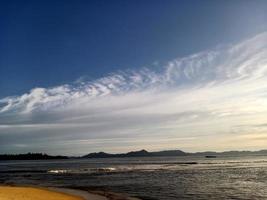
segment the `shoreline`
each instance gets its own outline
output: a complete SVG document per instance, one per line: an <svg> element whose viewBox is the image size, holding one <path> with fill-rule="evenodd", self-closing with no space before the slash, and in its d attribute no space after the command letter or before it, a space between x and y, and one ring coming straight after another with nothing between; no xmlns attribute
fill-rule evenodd
<svg viewBox="0 0 267 200"><path fill-rule="evenodd" d="M48 200L56 198L60 200L87 200L141 200L135 197L131 197L125 194L121 194L102 190L92 190L88 189L88 190L84 189L53 187L29 186L9 185L0 185L0 199L7 200L37 200L37 195L39 200Z"/></svg>
<svg viewBox="0 0 267 200"><path fill-rule="evenodd" d="M68 188L64 188L50 187L46 187L48 188L44 188L50 191L53 191L62 193L70 195L72 195L80 197L84 200L108 200L105 196L94 194L90 192L84 191L86 190L81 190Z"/></svg>
<svg viewBox="0 0 267 200"><path fill-rule="evenodd" d="M87 188L89 189L82 188L84 189L78 188L69 188L51 187L47 187L47 189L60 192L66 193L68 194L80 196L85 198L85 200L90 200L92 199L87 197L88 193L90 196L95 196L100 199L107 200L142 200L139 198L135 197L131 197L126 194L118 193L113 192L104 190L94 190Z"/></svg>

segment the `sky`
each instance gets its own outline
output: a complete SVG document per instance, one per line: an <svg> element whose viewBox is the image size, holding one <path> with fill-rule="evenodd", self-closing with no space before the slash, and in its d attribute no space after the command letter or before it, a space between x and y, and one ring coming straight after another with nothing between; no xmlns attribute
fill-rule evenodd
<svg viewBox="0 0 267 200"><path fill-rule="evenodd" d="M80 0L32 1L0 1L0 153L46 152L50 154L79 155L97 151L120 152L143 149L154 151L166 149L179 149L190 152L213 150L217 151L234 150L254 150L267 149L267 1L250 1L189 1L138 0L128 1L84 1Z"/></svg>

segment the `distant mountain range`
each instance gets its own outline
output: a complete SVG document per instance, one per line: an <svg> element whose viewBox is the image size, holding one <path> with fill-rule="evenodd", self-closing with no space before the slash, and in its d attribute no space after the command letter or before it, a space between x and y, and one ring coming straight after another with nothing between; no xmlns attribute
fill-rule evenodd
<svg viewBox="0 0 267 200"><path fill-rule="evenodd" d="M141 150L139 151L132 151L127 153L115 154L111 154L103 152L95 153L91 153L84 156L82 157L85 158L108 158L115 157L113 158L131 157L150 157L167 156L184 156L188 154L180 150L158 151L160 152L149 152L145 150Z"/></svg>
<svg viewBox="0 0 267 200"><path fill-rule="evenodd" d="M0 155L0 160L38 160L59 159L80 158L88 159L97 158L115 158L136 157L161 157L166 156L164 157L179 156L204 156L212 158L212 157L223 156L230 156L251 155L267 155L267 150L253 151L234 151L216 152L210 151L202 152L190 153L184 152L180 150L169 150L153 152L149 152L145 150L141 150L139 151L133 151L126 153L113 154L102 152L100 152L90 153L81 157L56 156L47 155L47 154L38 153L16 154L4 154Z"/></svg>
<svg viewBox="0 0 267 200"><path fill-rule="evenodd" d="M133 157L148 157L175 156L222 156L226 156L245 155L267 155L267 150L253 151L234 151L216 152L210 151L202 152L190 153L184 152L180 150L169 150L153 152L149 152L145 150L142 150L138 151L132 151L127 153L117 154L111 154L103 152L93 153L88 154L84 156L81 157L84 158L114 158Z"/></svg>

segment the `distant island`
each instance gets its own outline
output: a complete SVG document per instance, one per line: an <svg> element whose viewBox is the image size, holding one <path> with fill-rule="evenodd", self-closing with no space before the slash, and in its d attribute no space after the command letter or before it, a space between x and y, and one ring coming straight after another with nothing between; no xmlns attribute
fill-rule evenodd
<svg viewBox="0 0 267 200"><path fill-rule="evenodd" d="M219 156L232 156L253 155L267 155L267 150L251 151L232 151L218 152L210 151L191 153L186 152L179 150L169 150L153 152L149 152L145 150L141 150L139 151L133 151L125 153L114 154L103 152L98 152L90 153L86 155L80 157L76 157L60 156L62 155L55 156L49 155L42 153L38 153L16 154L0 154L0 160L39 160L60 159L78 158L87 159L108 158L116 158L137 157L162 157L183 156L202 156L208 158L215 158Z"/></svg>
<svg viewBox="0 0 267 200"><path fill-rule="evenodd" d="M153 152L149 152L145 150L141 150L139 151L132 151L127 153L115 154L111 154L103 152L93 153L88 154L82 157L83 158L115 158L132 157L152 157L169 156L185 156L188 154L180 150L172 150Z"/></svg>
<svg viewBox="0 0 267 200"><path fill-rule="evenodd" d="M209 158L214 158L217 156L221 156L250 155L267 155L267 150L253 151L234 151L216 152L210 151L202 152L190 153L179 150L169 150L153 152L149 152L145 150L141 150L139 151L133 151L126 153L116 154L104 153L106 152L91 153L81 157L84 158L114 158L133 157L159 157L166 156L164 157L179 156L204 156Z"/></svg>
<svg viewBox="0 0 267 200"><path fill-rule="evenodd" d="M40 160L57 159L68 159L68 157L66 156L53 156L41 153L28 153L26 154L1 154L0 156L0 160Z"/></svg>

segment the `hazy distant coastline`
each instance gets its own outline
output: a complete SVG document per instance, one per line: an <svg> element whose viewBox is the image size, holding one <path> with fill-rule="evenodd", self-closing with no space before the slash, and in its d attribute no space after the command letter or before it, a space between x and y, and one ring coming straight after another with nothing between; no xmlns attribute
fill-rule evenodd
<svg viewBox="0 0 267 200"><path fill-rule="evenodd" d="M40 160L57 159L67 159L70 157L66 156L59 156L61 155L55 156L49 155L41 153L28 153L26 154L0 154L0 160Z"/></svg>
<svg viewBox="0 0 267 200"><path fill-rule="evenodd" d="M142 150L138 151L133 151L125 153L114 154L103 152L98 152L90 153L86 155L82 156L78 156L74 157L58 155L56 156L49 155L42 153L37 153L15 154L0 154L0 160L40 160L59 159L80 158L88 159L105 158L110 158L143 157L162 157L167 156L165 157L178 156L230 156L251 155L267 155L267 150L251 151L231 151L217 152L213 151L197 152L193 153L185 152L181 150L168 150L153 152L149 152L145 150Z"/></svg>

